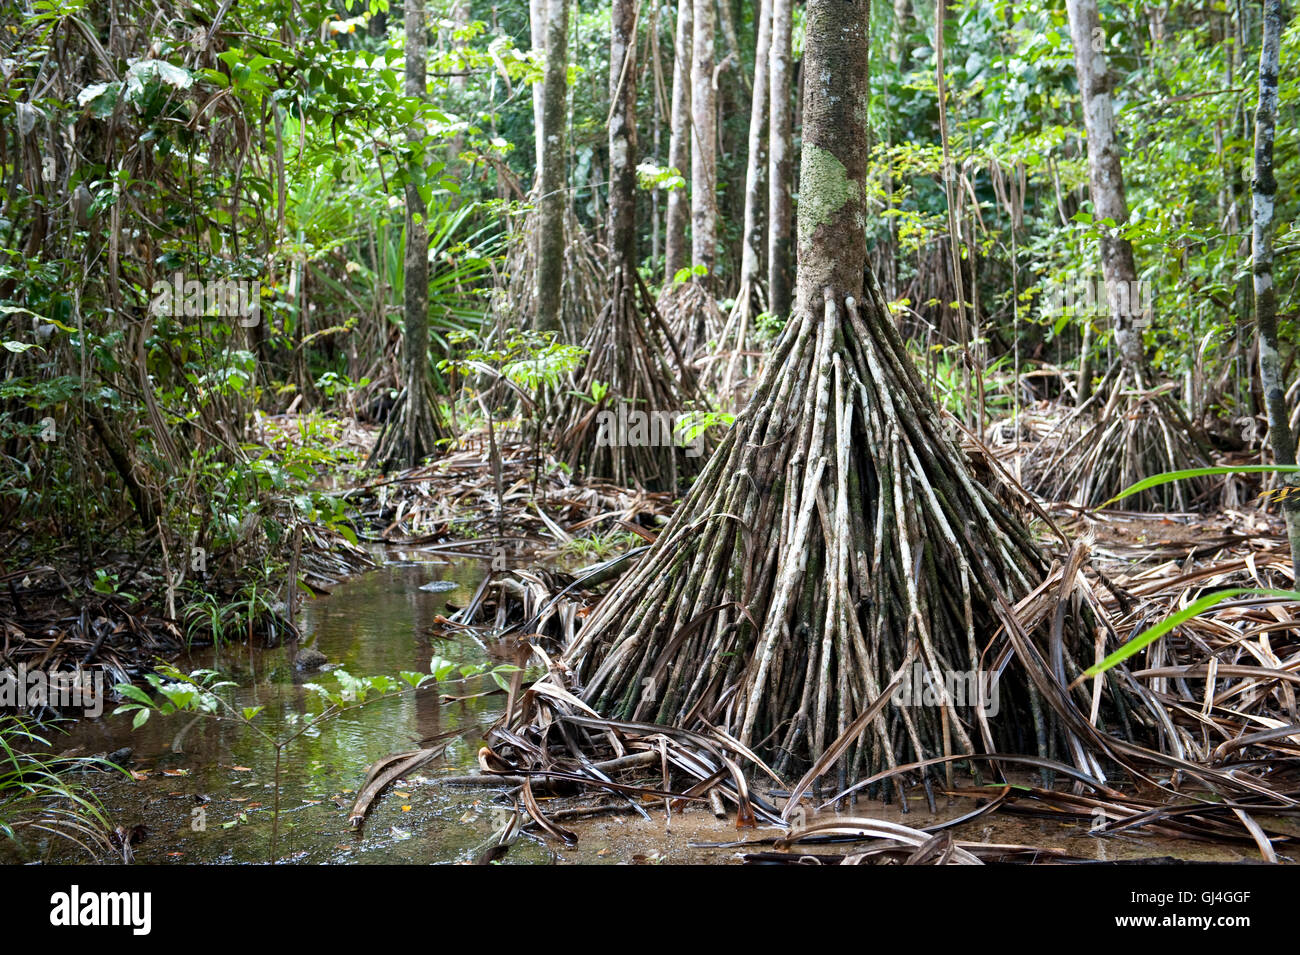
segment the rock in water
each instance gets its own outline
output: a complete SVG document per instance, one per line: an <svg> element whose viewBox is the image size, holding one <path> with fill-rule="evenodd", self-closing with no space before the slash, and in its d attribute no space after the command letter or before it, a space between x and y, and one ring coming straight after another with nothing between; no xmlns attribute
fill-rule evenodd
<svg viewBox="0 0 1300 955"><path fill-rule="evenodd" d="M437 580L422 585L419 589L426 592L439 593L445 592L456 589L459 585L452 581Z"/></svg>
<svg viewBox="0 0 1300 955"><path fill-rule="evenodd" d="M301 670L311 670L318 669L328 662L328 658L320 651L314 647L302 647L296 655L294 662L296 667Z"/></svg>

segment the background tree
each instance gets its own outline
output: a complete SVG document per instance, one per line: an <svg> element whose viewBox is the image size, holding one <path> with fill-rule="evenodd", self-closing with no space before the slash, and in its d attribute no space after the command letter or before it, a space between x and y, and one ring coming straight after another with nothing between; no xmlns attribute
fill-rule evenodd
<svg viewBox="0 0 1300 955"><path fill-rule="evenodd" d="M792 127L790 63L793 27L793 0L771 0L772 12L769 82L769 111L770 127L767 183L769 192L768 209L768 307L773 314L781 318L789 314L793 287L791 270L792 176L791 152L792 146Z"/></svg>
<svg viewBox="0 0 1300 955"><path fill-rule="evenodd" d="M692 74L693 0L678 0L675 32L668 165L686 180L691 178L692 105L691 100ZM665 266L664 285L670 286L678 272L689 264L689 247L687 243L687 225L690 209L689 190L683 185L670 191L667 200L665 228Z"/></svg>
<svg viewBox="0 0 1300 955"><path fill-rule="evenodd" d="M764 298L762 269L766 230L767 132L770 103L769 64L772 28L772 0L760 0L756 11L757 31L748 135L741 265L737 306L748 312L762 308Z"/></svg>
<svg viewBox="0 0 1300 955"><path fill-rule="evenodd" d="M692 139L691 162L691 182L692 266L702 266L708 271L694 277L695 284L706 290L716 291L717 231L716 185L717 180L717 92L714 84L716 17L712 0L694 0L691 72L691 123Z"/></svg>
<svg viewBox="0 0 1300 955"><path fill-rule="evenodd" d="M1131 242L1119 232L1129 219L1120 152L1115 130L1112 90L1116 78L1109 69L1105 52L1106 34L1100 23L1096 0L1068 0L1071 35L1087 140L1090 187L1095 221L1113 221L1113 227L1101 229L1100 242L1102 269L1108 289L1118 287L1122 282L1126 289L1138 280ZM1124 367L1138 389L1147 388L1149 375L1142 338L1128 310L1115 307L1116 297L1110 310L1113 332Z"/></svg>
<svg viewBox="0 0 1300 955"><path fill-rule="evenodd" d="M734 305L720 340L724 347L730 346L732 350L727 359L719 390L722 395L731 395L741 352L746 349L754 319L764 309L763 274L763 258L766 247L767 120L770 103L768 74L772 27L771 0L759 0L756 12L758 22L751 93L751 107L749 120L739 283Z"/></svg>
<svg viewBox="0 0 1300 955"><path fill-rule="evenodd" d="M1125 232L1129 219L1119 144L1116 134L1112 92L1116 79L1105 56L1106 34L1100 23L1096 0L1067 0L1071 38L1086 131L1090 194L1093 204L1092 223L1098 234L1107 312L1119 355L1119 374L1106 374L1111 386L1100 391L1093 403L1099 406L1097 421L1076 440L1064 442L1041 471L1048 496L1065 497L1084 505L1099 505L1150 474L1207 465L1206 457L1188 419L1166 388L1156 385L1148 364L1139 317L1141 296L1132 244ZM1134 506L1161 506L1186 509L1209 493L1210 485L1205 479L1164 485L1133 501ZM1085 271L1083 282L1093 281Z"/></svg>
<svg viewBox="0 0 1300 955"><path fill-rule="evenodd" d="M1089 758L1077 734L1096 735L1063 691L1065 661L1077 646L1092 657L1091 639L1072 622L1061 631L1055 679L1009 608L1043 581L1044 560L1019 517L974 480L941 423L873 280L865 281L869 10L868 0L811 0L807 6L797 305L752 398L651 550L603 599L563 657L587 701L611 716L691 727L701 719L772 758L777 772L816 763L821 772L838 759L842 778L941 753L1000 747L1045 751L1048 739L1060 732L1081 764ZM1023 668L1003 675L999 724L940 688L941 706L915 709L891 705L891 696L914 665L936 677L956 669L979 669L979 636L996 632L1006 626ZM1035 740L1028 702L1031 681L1060 717Z"/></svg>
<svg viewBox="0 0 1300 955"><path fill-rule="evenodd" d="M536 327L542 331L564 332L566 338L578 335L580 329L564 329L563 293L566 250L566 212L568 204L566 125L567 120L568 28L568 0L545 0L546 22L546 55L541 133L542 145L536 200L540 212L536 220L537 257L535 267L536 289Z"/></svg>
<svg viewBox="0 0 1300 955"><path fill-rule="evenodd" d="M450 31L452 35L451 46L453 50L464 50L465 41L459 38L470 30L470 17L469 0L452 0ZM452 71L462 74L450 78L451 85L459 100L457 107L464 102L469 88L467 70ZM453 139L448 150L448 165L455 164L465 146L465 135L459 132Z"/></svg>
<svg viewBox="0 0 1300 955"><path fill-rule="evenodd" d="M371 453L371 460L386 467L414 467L436 450L438 440L448 435L433 393L428 354L429 348L429 239L426 204L420 190L428 188L423 171L425 156L423 118L417 114L417 121L407 133L407 143L413 153L405 187L406 227L403 326L402 390L393 411ZM423 101L426 97L427 26L424 0L406 0L404 15L405 49L405 95Z"/></svg>
<svg viewBox="0 0 1300 955"><path fill-rule="evenodd" d="M532 53L545 65L547 36L546 21L548 6L547 0L529 0L529 30ZM534 171L540 173L545 163L545 140L543 135L545 108L545 83L532 85L533 135L535 152Z"/></svg>
<svg viewBox="0 0 1300 955"><path fill-rule="evenodd" d="M1263 27L1258 80L1258 104L1256 112L1252 214L1252 265L1256 319L1259 343L1259 365L1269 429L1268 434L1275 462L1282 465L1296 465L1296 438L1291 426L1278 338L1277 299L1273 273L1273 244L1274 218L1278 185L1274 167L1274 146L1278 109L1279 54L1283 20L1281 0L1264 0ZM1300 582L1300 475L1289 474L1282 481L1289 492L1282 502L1291 552L1294 576Z"/></svg>
<svg viewBox="0 0 1300 955"><path fill-rule="evenodd" d="M601 434L600 419L604 412L639 411L677 418L696 395L694 375L678 353L671 334L637 269L636 167L637 163L637 0L612 0L611 13L608 144L610 182L607 227L611 298L584 343L588 356L576 390L566 396L557 450L571 466L586 475L608 478L626 486L637 484L656 490L676 490L679 476L695 472L698 461L670 442L626 443L622 434Z"/></svg>

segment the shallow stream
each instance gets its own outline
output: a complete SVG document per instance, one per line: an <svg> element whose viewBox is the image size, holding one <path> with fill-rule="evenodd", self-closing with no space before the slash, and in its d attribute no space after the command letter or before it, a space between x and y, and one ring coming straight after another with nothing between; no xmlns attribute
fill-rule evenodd
<svg viewBox="0 0 1300 955"><path fill-rule="evenodd" d="M280 820L275 859L314 863L449 863L471 861L501 823L506 804L498 792L437 785L441 776L478 772L477 751L505 701L482 676L458 685L433 686L369 704L307 731L286 749L280 772ZM276 751L241 724L198 719L188 713L153 718L134 732L127 716L111 716L111 706L100 719L80 721L54 748L106 754L130 745L132 776L105 772L84 775L118 827L144 827L133 854L142 863L262 863L270 858ZM461 663L488 662L489 650L470 637L434 638L435 618L470 598L485 572L481 562L442 562L417 553L401 553L373 571L338 585L331 594L306 602L298 622L303 635L335 665L358 677L427 670L434 654ZM732 821L697 811L666 821L661 803L647 807L652 818L606 817L566 824L581 836L577 848L559 847L525 835L506 855L505 863L594 862L728 862L740 858L738 846L699 847L778 835L778 830L737 832ZM328 675L297 673L287 650L225 646L177 661L180 668L215 667L238 685L236 705L265 707L257 723L276 737L293 731L297 719L323 705L302 683L330 681ZM972 822L958 831L959 839L1058 847L1072 854L1105 860L1158 856L1221 861L1259 859L1254 851L1144 837L1094 838L1073 824L1006 816ZM370 763L393 753L419 748L453 730L445 755L399 781L378 798L361 832L350 830L346 818ZM861 803L853 813L893 819L918 828L937 821L920 800L906 816L892 806ZM91 861L85 852L63 839L30 845L25 859L62 862ZM939 807L939 818L950 818L970 808L967 801ZM419 589L432 581L453 581L457 588L441 593ZM444 703L443 694L474 698Z"/></svg>

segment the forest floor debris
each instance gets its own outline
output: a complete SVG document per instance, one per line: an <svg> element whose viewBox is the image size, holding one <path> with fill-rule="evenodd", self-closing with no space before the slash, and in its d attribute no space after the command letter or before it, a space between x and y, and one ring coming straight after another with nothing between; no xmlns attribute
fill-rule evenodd
<svg viewBox="0 0 1300 955"><path fill-rule="evenodd" d="M489 430L482 427L461 435L447 454L427 464L368 481L346 493L347 503L375 533L365 539L392 545L418 545L450 554L460 552L492 558L496 546L504 545L510 555L542 548L566 548L581 555L584 546L574 540L610 533L648 535L671 511L674 495L578 478L549 454L540 455L518 429Z"/></svg>
<svg viewBox="0 0 1300 955"><path fill-rule="evenodd" d="M0 679L13 684L14 699L0 699L0 705L31 713L39 718L80 715L77 709L97 715L104 708L105 696L117 683L132 682L158 657L169 658L180 652L185 642L177 623L149 611L141 602L126 594L105 595L79 592L53 567L46 566L6 573L0 577L8 591L0 618L3 645L0 649ZM42 687L40 694L30 693L28 674L84 688L86 692L60 693L56 687Z"/></svg>
<svg viewBox="0 0 1300 955"><path fill-rule="evenodd" d="M994 813L1045 820L1080 828L1080 834L1168 839L1224 848L1268 861L1290 859L1300 827L1300 724L1294 703L1300 663L1300 603L1279 597L1244 595L1219 604L1180 625L1136 659L1126 677L1142 687L1137 696L1151 712L1130 712L1132 738L1154 738L1170 762L1162 767L1138 760L1102 783L1086 778L1070 765L1031 757L980 757L986 786L972 787L945 782L939 765L962 757L911 764L837 791L823 791L820 778L794 788L814 797L794 812L796 839L745 854L748 862L792 861L808 850L804 834L857 839L853 850L812 862L1074 862L1092 856L1025 845L980 848L941 835L934 825L894 835L862 821L863 807L848 808L863 792L891 804L920 799L934 812L938 800L971 801L960 822ZM636 813L656 802L670 813L723 800L741 828L775 815L790 823L790 806L751 795L754 790L790 795L791 787L737 741L707 724L688 732L652 724L601 719L566 688L558 659L600 597L600 586L535 572L496 574L470 611L530 643L556 679L535 684L509 705L508 714L527 704L542 710L524 731L504 720L495 728L485 770L506 775L521 799L526 788L564 797L528 808L538 830L564 843L572 833L563 820L581 817L583 800L603 791L600 813ZM1102 609L1118 646L1208 593L1228 588L1291 589L1295 586L1279 519L1247 507L1213 514L1154 515L1049 504L1047 509L1062 528L1089 541L1091 556L1079 572ZM613 775L591 769L594 761L656 751L660 753L660 771ZM830 832L808 830L808 816L838 810L858 820L837 822Z"/></svg>

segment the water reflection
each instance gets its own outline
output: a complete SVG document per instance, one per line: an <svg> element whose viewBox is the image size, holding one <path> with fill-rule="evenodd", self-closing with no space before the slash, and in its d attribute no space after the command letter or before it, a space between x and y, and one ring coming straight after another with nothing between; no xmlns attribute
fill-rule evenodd
<svg viewBox="0 0 1300 955"><path fill-rule="evenodd" d="M444 790L427 782L440 773L472 771L484 731L499 713L505 697L489 695L443 704L441 694L469 695L496 688L481 677L466 684L427 688L372 703L310 728L286 748L280 775L281 831L277 856L304 861L432 862L458 860L492 832L491 793ZM55 746L78 747L85 753L108 752L130 745L135 779L96 774L88 777L117 825L145 825L148 835L135 849L137 862L264 862L268 858L275 761L274 746L235 722L216 722L186 714L154 718L133 733L127 716L81 722ZM299 627L332 664L356 676L428 671L433 654L464 664L486 661L484 649L470 637L435 638L434 617L448 613L447 604L468 601L486 571L482 562L432 562L401 553L375 571L337 586L331 594L307 602L300 612ZM183 669L212 666L240 686L231 697L238 706L265 706L255 722L272 736L282 738L296 732L307 712L319 713L323 704L303 684L333 680L329 673L296 671L290 648L228 647L194 653L177 664ZM378 801L362 834L349 832L345 818L368 765L385 755L419 747L447 732L455 732L444 755ZM57 840L32 846L28 856L80 862L77 849ZM512 861L549 859L541 845L519 845ZM419 590L432 580L454 581L458 587L443 594Z"/></svg>
<svg viewBox="0 0 1300 955"><path fill-rule="evenodd" d="M483 732L499 715L505 699L487 678L427 689L376 702L308 730L287 748L280 776L281 822L277 859L317 863L427 863L467 861L500 823L501 798L494 792L441 787L434 783L438 776L476 771ZM264 862L269 860L275 753L265 740L242 726L176 714L132 731L128 716L83 721L54 745L103 754L131 745L136 778L96 773L87 777L117 826L144 826L148 835L135 848L136 861L145 863ZM482 562L433 562L416 554L390 555L390 562L304 605L298 620L304 635L336 665L357 676L396 675L403 670L427 672L433 654L462 663L486 662L487 650L461 630L451 639L436 638L435 617L470 598L486 571ZM651 820L617 817L565 823L581 834L578 848L561 850L565 860L597 863L654 859L702 862L736 861L740 849L691 847L775 833L737 833L732 822L702 811L666 820L657 802ZM212 666L241 687L232 693L237 706L265 706L257 725L281 739L300 728L302 717L323 705L303 684L330 681L329 673L296 671L290 648L260 649L241 646L201 652L177 663L184 669ZM1163 855L1220 861L1254 858L1249 848L1213 846L1149 837L1092 838L1083 827L1002 815L973 822L958 830L959 839L1059 847L1074 855L1118 859ZM381 757L422 746L452 732L445 755L387 790L376 802L362 833L351 832L346 817L369 765ZM29 843L25 859L85 863L87 855L63 839ZM917 795L910 815L877 803L861 803L856 812L920 827L934 823ZM509 851L507 863L555 862L555 850L526 836ZM458 588L441 594L419 589L434 579L456 581ZM11 844L0 840L0 861L19 861ZM944 819L970 807L964 801L940 807ZM472 697L444 704L442 694Z"/></svg>

